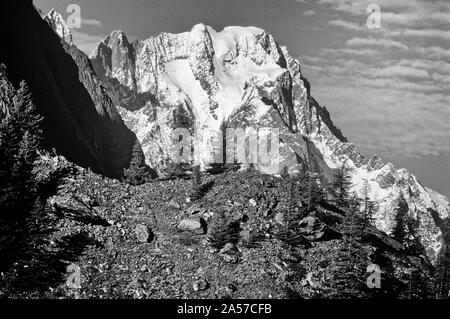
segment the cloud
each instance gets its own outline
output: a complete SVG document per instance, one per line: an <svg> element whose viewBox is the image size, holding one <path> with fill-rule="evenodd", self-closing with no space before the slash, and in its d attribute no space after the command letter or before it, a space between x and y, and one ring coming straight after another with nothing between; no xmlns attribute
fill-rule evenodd
<svg viewBox="0 0 450 319"><path fill-rule="evenodd" d="M436 61L424 59L403 59L398 62L398 65L404 66L408 66L420 69L448 74L450 75L450 63L448 63L444 61Z"/></svg>
<svg viewBox="0 0 450 319"><path fill-rule="evenodd" d="M78 46L78 48L84 52L88 55L92 52L105 37L104 35L91 35L73 30L72 31L74 43Z"/></svg>
<svg viewBox="0 0 450 319"><path fill-rule="evenodd" d="M414 0L379 0L375 1L371 0L319 0L318 3L324 5L328 5L333 9L339 11L344 11L356 15L366 15L368 6L375 3L375 4L379 5L383 12L390 10L395 11L393 10L404 12L413 12L434 10L446 8L449 6L441 1L436 1L433 3L432 1Z"/></svg>
<svg viewBox="0 0 450 319"><path fill-rule="evenodd" d="M320 50L321 55L322 54L329 55L336 55L340 56L345 55L368 56L372 56L377 54L380 52L379 51L372 49L359 49L339 48L331 48L329 49L324 49Z"/></svg>
<svg viewBox="0 0 450 319"><path fill-rule="evenodd" d="M302 14L305 16L312 16L316 14L317 13L313 10L307 10Z"/></svg>
<svg viewBox="0 0 450 319"><path fill-rule="evenodd" d="M445 60L450 60L450 50L437 46L432 46L430 47L420 47L416 48L416 52L420 53L420 54L429 58Z"/></svg>
<svg viewBox="0 0 450 319"><path fill-rule="evenodd" d="M403 35L408 36L420 37L435 38L446 40L450 40L450 31L441 30L437 29L418 29L420 30L412 29L404 29L402 33Z"/></svg>
<svg viewBox="0 0 450 319"><path fill-rule="evenodd" d="M433 80L438 81L442 83L445 83L446 86L450 85L450 78L449 74L433 73L432 76Z"/></svg>
<svg viewBox="0 0 450 319"><path fill-rule="evenodd" d="M444 102L440 101L442 97L438 94L433 94L395 90L387 88L365 87L360 83L356 86L354 82L336 82L336 79L330 79L331 84L313 85L313 93L320 103L327 105L337 125L346 128L343 133L356 143L357 148L362 148L372 154L384 155L389 154L413 157L433 154L434 155L450 151L450 133L448 129L448 120L440 110L447 105L450 101ZM423 105L438 105L434 108L428 109Z"/></svg>
<svg viewBox="0 0 450 319"><path fill-rule="evenodd" d="M450 151L450 131L448 130L450 98L445 80L450 78L443 74L449 71L448 63L441 61L434 61L423 58L417 59L383 60L365 59L359 55L353 55L351 59L336 56L340 49L329 49L319 56L308 56L300 57L303 73L312 82L312 93L318 101L329 109L336 124L343 129L344 134L359 148L369 155L415 157L439 154Z"/></svg>
<svg viewBox="0 0 450 319"><path fill-rule="evenodd" d="M347 45L352 46L381 46L387 48L396 48L406 50L408 50L408 46L400 42L387 39L364 38L358 38L354 37L346 42Z"/></svg>
<svg viewBox="0 0 450 319"><path fill-rule="evenodd" d="M333 21L329 21L329 25L340 27L347 30L354 31L360 31L364 29L364 27L360 25L356 24L352 22L341 20L331 20Z"/></svg>
<svg viewBox="0 0 450 319"><path fill-rule="evenodd" d="M397 157L421 157L431 155L438 155L450 152L450 131L447 126L450 121L450 96L448 88L450 81L450 2L442 0L427 1L423 0L318 0L321 9L331 18L328 24L330 28L337 27L342 31L330 45L320 50L318 54L300 57L303 75L311 81L313 96L329 109L335 122L355 145L369 154L387 155ZM366 26L367 7L374 2L381 7L382 29L369 30Z"/></svg>
<svg viewBox="0 0 450 319"><path fill-rule="evenodd" d="M347 13L353 15L363 16L368 16L367 10L368 6L374 3L380 6L382 22L393 25L419 28L420 27L434 25L450 25L450 2L439 0L435 1L415 0L379 0L375 1L371 0L319 0L318 4L325 5L334 10Z"/></svg>
<svg viewBox="0 0 450 319"><path fill-rule="evenodd" d="M98 27L102 27L103 25L99 20L91 19L81 19L81 24L84 25L94 26Z"/></svg>
<svg viewBox="0 0 450 319"><path fill-rule="evenodd" d="M407 27L424 27L434 25L449 25L450 17L450 13L446 13L427 9L422 9L416 11L403 13L381 12L381 19L383 23L387 23L391 25Z"/></svg>

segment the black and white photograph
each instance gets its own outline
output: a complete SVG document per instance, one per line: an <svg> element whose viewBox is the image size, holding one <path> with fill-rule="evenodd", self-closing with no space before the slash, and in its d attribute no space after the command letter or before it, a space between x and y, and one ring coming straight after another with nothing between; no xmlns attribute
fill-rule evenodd
<svg viewBox="0 0 450 319"><path fill-rule="evenodd" d="M315 300L450 300L450 0L23 0L0 2L0 52L0 300L135 300L172 302L167 314L205 317L276 314L280 306Z"/></svg>

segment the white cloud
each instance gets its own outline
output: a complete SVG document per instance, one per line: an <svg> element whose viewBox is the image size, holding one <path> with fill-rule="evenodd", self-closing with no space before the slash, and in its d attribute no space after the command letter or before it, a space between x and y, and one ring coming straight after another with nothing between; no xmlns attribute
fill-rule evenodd
<svg viewBox="0 0 450 319"><path fill-rule="evenodd" d="M430 47L419 47L416 49L416 53L417 52L424 56L428 58L438 59L445 60L450 60L450 51L449 49L445 49L441 47L437 46L434 46Z"/></svg>
<svg viewBox="0 0 450 319"><path fill-rule="evenodd" d="M366 15L368 6L375 3L380 6L382 12L386 12L390 10L394 10L404 12L412 12L436 10L438 12L444 8L448 7L447 3L442 3L442 1L435 1L435 2L419 0L371 0L319 0L318 3L328 5L334 10L343 11L356 15Z"/></svg>
<svg viewBox="0 0 450 319"><path fill-rule="evenodd" d="M386 48L396 48L401 49L408 50L408 46L400 42L387 39L364 38L358 38L354 37L346 42L347 45L352 46L382 46Z"/></svg>
<svg viewBox="0 0 450 319"><path fill-rule="evenodd" d="M371 154L413 157L436 155L450 151L448 123L450 119L450 98L448 92L444 74L447 70L447 63L440 61L432 61L424 59L381 60L377 61L361 59L357 54L350 59L342 57L336 58L336 54L325 54L318 57L314 56L300 57L304 74L312 83L312 93L320 103L328 107L336 124L343 129L344 134L359 148Z"/></svg>
<svg viewBox="0 0 450 319"><path fill-rule="evenodd" d="M443 83L448 86L450 85L450 78L449 74L433 73L432 76L433 80Z"/></svg>
<svg viewBox="0 0 450 319"><path fill-rule="evenodd" d="M361 25L356 24L352 22L341 20L331 20L333 21L329 21L329 25L340 27L347 30L354 31L360 31L364 29L365 28Z"/></svg>
<svg viewBox="0 0 450 319"><path fill-rule="evenodd" d="M323 10L329 10L329 16L334 17L327 23L332 27L342 28L342 33L330 47L320 50L318 55L312 56L300 57L304 74L312 83L312 93L320 103L328 107L336 123L356 146L370 153L387 154L394 156L414 156L437 155L450 152L450 132L448 125L450 118L450 96L448 88L450 81L450 49L448 45L450 38L450 2L446 0L318 0ZM382 19L382 29L370 30L366 27L367 7L374 2L381 7Z"/></svg>
<svg viewBox="0 0 450 319"><path fill-rule="evenodd" d="M335 49L324 49L320 50L321 54L326 54L342 56L343 55L347 55L366 56L371 56L375 55L379 53L379 51L372 49L356 49L342 48L339 48Z"/></svg>
<svg viewBox="0 0 450 319"><path fill-rule="evenodd" d="M302 14L305 16L312 16L316 14L317 13L313 10L307 10Z"/></svg>
<svg viewBox="0 0 450 319"><path fill-rule="evenodd" d="M102 24L99 20L91 19L81 19L81 24L82 26L86 25L99 27L103 26Z"/></svg>
<svg viewBox="0 0 450 319"><path fill-rule="evenodd" d="M403 59L398 62L398 65L405 66L409 66L415 68L427 70L431 72L431 71L438 72L450 75L450 63L448 63L444 61L436 61L424 59Z"/></svg>
<svg viewBox="0 0 450 319"><path fill-rule="evenodd" d="M329 84L317 84L313 86L313 93L320 103L326 105L331 112L338 126L347 128L342 132L355 142L356 146L380 155L387 153L396 155L411 156L437 155L441 153L450 151L450 133L448 129L448 120L440 110L447 106L450 101L444 102L440 101L442 96L435 94L394 90L388 88L364 87L359 82L356 86L354 82L336 82L336 79L330 79ZM431 105L435 108L425 108L424 105Z"/></svg>
<svg viewBox="0 0 450 319"><path fill-rule="evenodd" d="M406 29L401 33L406 36L424 37L431 38L439 38L445 40L450 40L450 31L441 30L437 29Z"/></svg>

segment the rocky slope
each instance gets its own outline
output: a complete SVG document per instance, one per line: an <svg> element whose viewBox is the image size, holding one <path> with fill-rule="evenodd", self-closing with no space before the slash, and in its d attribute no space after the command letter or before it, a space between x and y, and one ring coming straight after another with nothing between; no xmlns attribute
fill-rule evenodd
<svg viewBox="0 0 450 319"><path fill-rule="evenodd" d="M203 196L196 201L190 200L192 181L188 179L159 180L136 187L103 177L69 163L64 158L44 156L38 164L38 179L59 175L57 191L47 200L46 210L52 218L43 228L40 240L33 243L33 258L18 261L12 271L0 272L0 298L91 298L100 299L115 298L138 299L183 298L194 299L217 298L249 299L292 298L426 298L433 296L433 269L424 257L412 252L379 230L367 225L362 233L350 232L343 226L344 212L330 205L315 207L298 223L299 243L289 245L278 237L277 230L285 226L283 217L287 198L286 181L269 175L262 175L256 172L234 172L202 177L203 184L208 186ZM221 212L226 212L227 221L233 224L233 240L222 247L214 248L209 240ZM368 289L367 280L371 274L366 268L373 263L380 267L381 289ZM68 266L79 270L80 278L79 286L67 285Z"/></svg>
<svg viewBox="0 0 450 319"><path fill-rule="evenodd" d="M2 2L0 7L5 18L0 23L0 35L4 44L0 53L0 62L6 65L11 83L16 87L21 80L25 80L30 88L34 102L40 114L44 117L43 126L46 147L50 149L55 148L58 153L65 156L70 160L84 167L90 167L97 172L110 176L118 177L129 163L132 149L136 136L124 124L115 107L95 76L88 57L71 45L71 35L63 25L64 21L53 11L52 16L57 23L53 25L68 42L62 40L43 19L33 6L31 0L10 3Z"/></svg>
<svg viewBox="0 0 450 319"><path fill-rule="evenodd" d="M280 129L280 153L277 159L281 170L285 165L295 172L299 162L320 169L325 176L330 178L336 168L346 162L353 170L354 189L360 196L365 179L370 183L370 199L377 202L376 225L388 234L392 233L396 225L396 206L402 194L408 205L406 219L415 225L409 236L419 238L430 260L434 261L444 243L442 231L438 225L449 218L450 205L448 199L423 186L414 175L404 169L397 170L393 165L375 157L368 159L362 157L334 125L327 110L312 97L309 83L302 75L300 63L290 55L285 47L279 45L270 34L258 28L229 27L218 33L210 27L199 23L189 32L178 34L164 33L146 40L130 43L123 32L115 31L103 41L90 56L94 69L118 108L126 124L134 131L141 142L149 164L160 169L170 163L172 142L170 136L174 128L185 127L196 133L194 161L205 167L214 160L215 146L220 145L223 122L227 127L244 128L274 127ZM263 172L278 173L261 166Z"/></svg>

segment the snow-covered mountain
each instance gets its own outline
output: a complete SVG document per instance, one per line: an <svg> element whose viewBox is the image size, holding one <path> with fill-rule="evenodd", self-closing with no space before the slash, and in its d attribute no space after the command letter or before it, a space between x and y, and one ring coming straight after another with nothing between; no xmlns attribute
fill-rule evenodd
<svg viewBox="0 0 450 319"><path fill-rule="evenodd" d="M403 218L411 225L409 235L419 239L424 248L424 255L434 262L445 242L442 226L449 217L450 203L447 198L423 186L414 175L405 169L399 169L375 156L365 160L334 125L327 110L312 97L309 83L302 75L300 63L290 55L285 47L279 45L270 34L261 29L252 27L228 27L219 33L207 25L198 24L189 32L178 34L164 33L146 40L130 42L122 31L113 31L90 56L94 70L102 82L129 128L138 136L149 164L156 169L164 168L170 161L173 143L170 137L174 128L185 127L196 131L196 150L194 161L204 167L213 161L218 141L222 139L222 126L237 128L279 128L280 134L279 170L286 166L295 171L299 164L314 166L326 176L331 177L334 169L345 163L353 168L354 190L361 195L365 179L369 182L371 199L377 202L376 223L377 227L389 234L395 229L397 222L397 206L401 197L405 198L408 208Z"/></svg>

